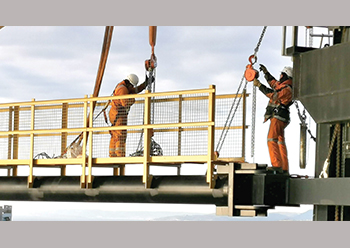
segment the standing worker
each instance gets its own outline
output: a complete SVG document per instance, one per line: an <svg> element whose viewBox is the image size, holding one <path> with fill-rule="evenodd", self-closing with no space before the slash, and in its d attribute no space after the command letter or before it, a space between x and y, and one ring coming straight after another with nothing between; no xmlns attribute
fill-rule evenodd
<svg viewBox="0 0 350 248"><path fill-rule="evenodd" d="M127 118L130 108L135 102L135 98L128 98L126 99L120 99L112 100L111 104L111 108L109 112L109 119L113 127L114 126L123 126L127 125ZM136 94L141 92L147 87L148 83L148 77L146 76L145 82L138 86L137 85L139 80L136 74L131 74L126 77L128 78L117 84L113 93L113 96L119 96L129 94ZM109 149L109 157L125 157L126 138L127 134L127 130L110 130L111 137ZM152 77L152 81L154 80Z"/></svg>
<svg viewBox="0 0 350 248"><path fill-rule="evenodd" d="M292 67L286 66L281 72L279 81L276 80L268 71L264 65L260 64L260 71L263 71L264 76L271 88L267 87L260 83L259 79L254 79L254 86L258 87L260 91L270 99L266 108L264 123L265 122L270 119L270 124L267 141L272 167L271 169L283 173L288 174L289 167L288 163L287 150L284 135L284 130L290 122L290 116L289 107L292 103L292 75L293 71Z"/></svg>

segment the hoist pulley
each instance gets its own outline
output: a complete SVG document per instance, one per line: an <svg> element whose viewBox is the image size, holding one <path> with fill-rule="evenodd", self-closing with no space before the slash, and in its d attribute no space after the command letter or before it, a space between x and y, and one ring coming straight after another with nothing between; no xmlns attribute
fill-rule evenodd
<svg viewBox="0 0 350 248"><path fill-rule="evenodd" d="M253 66L256 62L257 61L257 57L255 55L251 55L248 60L249 60L250 64L247 65L246 68L244 75L246 79L246 80L250 82L254 80L254 79L259 77L259 72L253 68ZM254 58L254 62L252 61Z"/></svg>
<svg viewBox="0 0 350 248"><path fill-rule="evenodd" d="M157 59L154 53L153 54L152 52L151 57L150 59L145 61L145 65L146 71L150 71L149 72L154 70L157 66Z"/></svg>

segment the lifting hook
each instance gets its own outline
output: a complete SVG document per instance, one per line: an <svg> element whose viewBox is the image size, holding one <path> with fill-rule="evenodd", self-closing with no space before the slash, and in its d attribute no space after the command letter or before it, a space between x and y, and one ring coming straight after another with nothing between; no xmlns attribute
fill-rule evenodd
<svg viewBox="0 0 350 248"><path fill-rule="evenodd" d="M251 55L248 60L251 63L246 66L246 70L244 74L246 80L250 82L254 80L254 79L259 77L259 72L253 68L253 66L256 62L257 61L257 57L255 55ZM254 62L252 61L254 58Z"/></svg>

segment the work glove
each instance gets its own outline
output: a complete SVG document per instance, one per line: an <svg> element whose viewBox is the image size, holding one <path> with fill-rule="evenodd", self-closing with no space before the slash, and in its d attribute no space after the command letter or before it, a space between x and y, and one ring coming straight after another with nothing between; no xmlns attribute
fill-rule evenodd
<svg viewBox="0 0 350 248"><path fill-rule="evenodd" d="M149 82L153 83L155 80L153 76L151 74L151 81ZM145 80L148 84L149 81L149 78L147 75Z"/></svg>
<svg viewBox="0 0 350 248"><path fill-rule="evenodd" d="M154 82L155 80L153 76L151 74L151 77L150 81L149 78L146 74L145 82L145 86L146 88L149 84Z"/></svg>
<svg viewBox="0 0 350 248"><path fill-rule="evenodd" d="M260 65L259 70L262 71L265 75L268 71L267 68L262 64L258 64Z"/></svg>
<svg viewBox="0 0 350 248"><path fill-rule="evenodd" d="M253 85L257 87L260 87L261 85L260 81L258 79L254 78Z"/></svg>
<svg viewBox="0 0 350 248"><path fill-rule="evenodd" d="M149 83L147 75L143 84L145 88L147 87Z"/></svg>

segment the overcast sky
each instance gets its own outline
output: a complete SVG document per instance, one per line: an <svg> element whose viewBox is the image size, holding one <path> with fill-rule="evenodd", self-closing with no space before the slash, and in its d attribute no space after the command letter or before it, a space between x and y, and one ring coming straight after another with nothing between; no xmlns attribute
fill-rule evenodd
<svg viewBox="0 0 350 248"><path fill-rule="evenodd" d="M1 96L1 102L6 102L14 100L26 101L32 98L41 99L52 99L72 97L80 97L85 94L91 94L95 81L104 33L104 27L21 27L9 26L1 30L1 81L5 81L8 86ZM157 76L157 91L164 91L178 89L201 88L207 87L211 84L216 84L219 92L234 92L247 62L247 58L253 53L263 27L193 27L159 26L157 34L157 39L155 52L158 59ZM137 27L129 26L127 27L115 27L112 42L100 95L109 95L115 85L129 73L136 73L142 79L144 75L144 61L150 57L150 48L148 36L148 26ZM281 57L281 27L269 27L258 54L259 62L266 64L271 71L277 73L284 64L291 64L290 58Z"/></svg>
<svg viewBox="0 0 350 248"><path fill-rule="evenodd" d="M104 35L105 26L6 26L0 30L0 80L1 86L0 103L18 102L29 101L33 98L37 100L77 98L92 94L96 78ZM157 57L158 65L156 71L156 92L180 90L207 88L212 84L216 85L217 94L236 93L238 87L248 61L248 57L253 54L264 26L158 26L155 53ZM100 96L109 96L116 85L130 73L136 73L142 82L145 76L144 61L150 58L151 52L148 34L148 26L115 26L109 54L100 92ZM262 41L258 54L258 63L264 64L277 79L283 67L293 65L291 58L281 55L282 39L282 26L269 26ZM256 120L255 157L254 162L270 164L266 140L269 123L263 124L263 117L268 99L261 92L257 91L257 111ZM306 170L299 169L299 120L294 105L291 109L292 123L286 128L286 139L291 173L314 175L313 165L308 165ZM254 160L250 156L250 128L248 131L246 156L249 163ZM248 103L247 125L251 125L250 106L251 108L251 96ZM313 163L314 157L311 145L309 159ZM252 93L252 84L248 83L248 93ZM261 73L260 79L262 83L267 84Z"/></svg>

